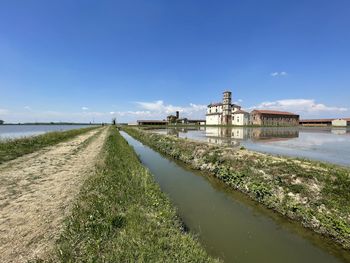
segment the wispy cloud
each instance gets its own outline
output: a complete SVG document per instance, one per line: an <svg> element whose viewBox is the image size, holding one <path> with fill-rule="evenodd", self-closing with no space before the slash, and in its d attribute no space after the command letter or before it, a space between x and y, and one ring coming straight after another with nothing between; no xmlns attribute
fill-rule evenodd
<svg viewBox="0 0 350 263"><path fill-rule="evenodd" d="M289 75L288 74L288 73L284 71L280 72L274 72L270 73L270 76L274 77L278 77L281 76L281 77Z"/></svg>
<svg viewBox="0 0 350 263"><path fill-rule="evenodd" d="M118 122L136 122L137 119L165 119L168 114L175 114L175 111L180 111L181 117L196 118L204 118L205 116L206 105L203 105L191 103L186 106L176 106L164 103L165 102L161 100L150 102L136 102L132 103L135 110L128 110L122 111L118 110L106 111L90 111L88 107L81 107L82 111L76 112L65 112L48 110L44 111L40 111L23 109L18 111L11 111L4 109L0 109L0 113L1 119L3 119L7 122L33 122L37 121L44 122L58 121L75 122L110 122L113 117L116 117Z"/></svg>
<svg viewBox="0 0 350 263"><path fill-rule="evenodd" d="M349 108L343 107L329 106L321 103L317 103L314 99L284 99L282 100L273 101L267 102L263 102L259 104L249 108L250 110L255 109L264 109L277 110L290 111L304 115L308 116L313 115L324 116L324 114L337 114L349 112Z"/></svg>
<svg viewBox="0 0 350 263"><path fill-rule="evenodd" d="M5 109L1 109L0 107L0 115L4 115L9 113L9 110Z"/></svg>
<svg viewBox="0 0 350 263"><path fill-rule="evenodd" d="M121 117L129 118L135 121L135 118L140 118L165 119L167 115L171 114L175 114L176 111L179 111L182 117L195 118L204 118L205 115L206 105L197 104L191 103L187 106L178 106L167 104L162 100L158 100L151 102L135 102L135 106L139 109L135 111L123 111L111 112L111 114L120 116Z"/></svg>
<svg viewBox="0 0 350 263"><path fill-rule="evenodd" d="M24 109L27 110L31 110L33 109L29 106L24 106Z"/></svg>
<svg viewBox="0 0 350 263"><path fill-rule="evenodd" d="M168 114L174 114L176 110L183 114L188 115L193 115L194 113L203 112L203 110L205 110L207 106L205 105L191 103L187 106L175 106L170 104L166 104L161 100L157 100L159 101L149 102L136 102L137 106L143 110L145 110L151 113Z"/></svg>

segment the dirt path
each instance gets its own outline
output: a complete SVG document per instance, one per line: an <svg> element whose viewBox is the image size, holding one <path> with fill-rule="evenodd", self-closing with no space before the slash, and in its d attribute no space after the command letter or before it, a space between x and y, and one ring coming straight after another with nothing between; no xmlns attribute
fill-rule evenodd
<svg viewBox="0 0 350 263"><path fill-rule="evenodd" d="M26 262L30 259L45 257L50 251L59 235L64 217L69 213L70 207L84 180L93 170L107 133L107 128L88 132L71 140L19 158L1 165L0 166L0 262Z"/></svg>

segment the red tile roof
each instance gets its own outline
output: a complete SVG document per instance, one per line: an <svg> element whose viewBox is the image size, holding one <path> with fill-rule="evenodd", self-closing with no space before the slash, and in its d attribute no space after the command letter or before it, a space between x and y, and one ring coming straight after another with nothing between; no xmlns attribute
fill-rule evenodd
<svg viewBox="0 0 350 263"><path fill-rule="evenodd" d="M257 113L266 114L282 115L291 115L298 116L297 114L289 112L282 111L266 110L253 110L252 113L257 112Z"/></svg>
<svg viewBox="0 0 350 263"><path fill-rule="evenodd" d="M224 105L223 104L219 102L217 103L211 103L207 106L209 107L218 106Z"/></svg>
<svg viewBox="0 0 350 263"><path fill-rule="evenodd" d="M232 113L234 114L247 114L248 112L242 110L238 110L234 112Z"/></svg>
<svg viewBox="0 0 350 263"><path fill-rule="evenodd" d="M332 122L334 120L340 119L348 121L350 121L350 118L326 118L324 119L304 119L299 121L302 122L315 122L313 123L320 122Z"/></svg>
<svg viewBox="0 0 350 263"><path fill-rule="evenodd" d="M220 102L216 102L218 103L211 103L207 106L209 107L216 106L221 106L224 104ZM235 104L231 104L232 107L242 107L239 105Z"/></svg>
<svg viewBox="0 0 350 263"><path fill-rule="evenodd" d="M152 122L152 123L156 122L161 123L167 123L167 121L159 120L137 120L137 122L141 122L148 123Z"/></svg>

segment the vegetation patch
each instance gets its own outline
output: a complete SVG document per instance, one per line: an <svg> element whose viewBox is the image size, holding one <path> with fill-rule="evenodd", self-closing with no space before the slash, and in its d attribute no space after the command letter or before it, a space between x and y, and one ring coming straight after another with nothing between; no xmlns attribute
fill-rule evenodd
<svg viewBox="0 0 350 263"><path fill-rule="evenodd" d="M53 145L67 140L96 128L97 127L90 127L86 128L76 129L66 131L58 132L49 132L42 135L28 137L16 139L12 139L0 141L0 164L7 161L12 160L26 154L32 153L45 147Z"/></svg>
<svg viewBox="0 0 350 263"><path fill-rule="evenodd" d="M350 250L350 169L335 165L301 159L268 155L247 150L243 148L237 149L231 148L169 136L157 134L137 128L124 127L125 131L135 138L156 150L173 158L181 160L194 169L209 171L213 175L232 187L248 195L253 199L288 217L299 221L305 226L333 239L345 248Z"/></svg>
<svg viewBox="0 0 350 263"><path fill-rule="evenodd" d="M64 230L57 244L57 256L59 261L66 262L217 262L208 256L197 240L189 233L185 233L173 207L167 197L163 194L150 173L140 162L136 154L133 150L114 127L110 127L109 132L103 150L103 155L97 166L95 172L84 184L72 210L71 216L66 220Z"/></svg>

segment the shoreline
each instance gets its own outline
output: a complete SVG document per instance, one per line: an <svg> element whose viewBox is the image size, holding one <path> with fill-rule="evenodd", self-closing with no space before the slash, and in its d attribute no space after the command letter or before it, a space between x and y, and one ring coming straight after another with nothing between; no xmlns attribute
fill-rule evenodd
<svg viewBox="0 0 350 263"><path fill-rule="evenodd" d="M115 127L109 127L108 134L102 149L102 154L93 174L85 181L74 203L71 214L67 219L62 233L57 243L56 250L58 259L63 262L94 262L101 258L109 262L161 262L165 261L178 262L221 262L220 260L210 257L194 235L186 231L186 227L176 213L176 209L171 203L167 195L162 192L159 185L155 182L152 175L147 168L143 166L134 150L120 134Z"/></svg>
<svg viewBox="0 0 350 263"><path fill-rule="evenodd" d="M348 203L350 184L350 169L337 165L295 158L275 156L243 149L235 150L229 147L220 146L157 134L133 128L123 128L127 133L152 148L164 154L187 164L193 169L207 171L213 176L218 178L233 189L241 191L254 200L279 213L302 224L302 225L334 240L345 249L350 250L350 208Z"/></svg>

